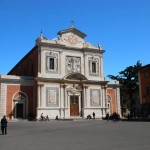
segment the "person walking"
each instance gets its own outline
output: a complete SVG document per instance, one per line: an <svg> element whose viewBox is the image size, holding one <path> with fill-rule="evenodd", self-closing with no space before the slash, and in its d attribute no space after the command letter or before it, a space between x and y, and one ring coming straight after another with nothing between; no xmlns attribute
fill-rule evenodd
<svg viewBox="0 0 150 150"><path fill-rule="evenodd" d="M109 113L107 113L106 116L107 121L109 121Z"/></svg>
<svg viewBox="0 0 150 150"><path fill-rule="evenodd" d="M3 136L5 134L7 134L7 122L8 124L6 117L4 115L3 118L1 120L1 128Z"/></svg>
<svg viewBox="0 0 150 150"><path fill-rule="evenodd" d="M93 116L93 119L95 119L95 113L93 111L93 115L92 113Z"/></svg>

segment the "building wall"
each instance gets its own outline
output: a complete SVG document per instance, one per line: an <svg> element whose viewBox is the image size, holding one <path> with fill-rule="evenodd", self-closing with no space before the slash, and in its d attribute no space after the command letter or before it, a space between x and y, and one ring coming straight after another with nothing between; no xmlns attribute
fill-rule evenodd
<svg viewBox="0 0 150 150"><path fill-rule="evenodd" d="M110 101L111 99L110 106L110 113L112 114L114 112L119 112L117 111L116 98L117 100L116 94L116 90L114 89L107 89L107 93L110 97L111 98Z"/></svg>
<svg viewBox="0 0 150 150"><path fill-rule="evenodd" d="M29 86L15 85L7 85L7 100L6 105L7 103L6 108L7 108L6 110L6 114L7 116L11 113L15 106L13 104L13 99L15 95L16 97L16 93L17 95L20 90L21 92L26 94L27 95L28 107L27 105L28 109L28 114L32 114L36 112L32 112L35 111L34 107L35 107L33 103L34 102L33 99L34 99L33 94L34 93L33 90L33 86Z"/></svg>
<svg viewBox="0 0 150 150"><path fill-rule="evenodd" d="M29 53L22 58L20 62L19 61L17 65L16 63L16 67L15 65L13 69L12 67L12 70L7 74L10 75L25 76L37 76L38 68L38 49L36 45Z"/></svg>
<svg viewBox="0 0 150 150"><path fill-rule="evenodd" d="M27 77L22 77L24 76L18 77L20 76L4 75L0 75L0 90L2 94L0 94L0 117L3 117L1 116L6 115L8 118L12 113L13 117L15 117L14 110L16 107L16 105L17 103L22 101L23 102L24 98L26 101L26 109L24 113L26 114L25 117L28 117L29 114L35 114L36 108L37 107L35 101L35 93L34 95L35 88L33 78ZM22 96L24 97L19 97Z"/></svg>
<svg viewBox="0 0 150 150"><path fill-rule="evenodd" d="M55 48L48 46L49 47L44 46L40 46L39 49L40 50L38 62L39 66L40 66L38 72L38 77L42 77L49 78L49 76L52 78L63 78L68 74L67 69L67 59L68 57L72 57L79 58L80 60L80 71L77 71L80 73L84 75L89 80L99 81L103 81L104 80L103 73L103 68L102 66L103 62L102 55L103 54L92 51L85 54L84 54L85 52L81 50L75 50L67 49ZM57 68L55 72L48 71L47 66L47 57L55 57L56 59L57 64ZM97 70L98 70L96 75L92 75L90 72L90 66L89 61L90 63L91 59L95 59L97 62ZM94 57L93 55L94 53Z"/></svg>
<svg viewBox="0 0 150 150"><path fill-rule="evenodd" d="M140 97L141 103L150 103L150 67L147 67L142 69L139 71L140 87ZM149 92L147 91L148 89L146 88L149 88Z"/></svg>
<svg viewBox="0 0 150 150"><path fill-rule="evenodd" d="M105 116L108 108L106 105L106 97L108 93L111 98L111 105L110 112L118 112L120 106L118 93L118 89L113 87L118 87L118 83L114 85L107 90L107 85L108 81L105 81L103 70L103 53L105 52L100 46L96 47L91 44L87 42L83 39L85 35L76 29L72 28L71 29L60 31L61 37L53 40L48 40L41 35L36 41L36 45L28 54L24 56L18 64L8 73L8 76L4 77L2 84L4 81L3 87L1 87L1 104L6 108L3 108L3 114L10 114L12 110L15 102L16 106L19 101L21 96L23 96L20 102L25 106L27 100L27 107L25 111L27 115L35 115L38 119L41 114L47 115L53 120L57 115L62 118L70 118L70 99L72 95L78 96L79 100L79 117L84 117L95 112L96 118L100 118ZM32 76L32 79L25 77ZM54 64L52 68L51 67L52 62ZM16 92L16 98L13 97ZM94 68L96 68L94 72ZM16 76L9 76L14 75Z"/></svg>

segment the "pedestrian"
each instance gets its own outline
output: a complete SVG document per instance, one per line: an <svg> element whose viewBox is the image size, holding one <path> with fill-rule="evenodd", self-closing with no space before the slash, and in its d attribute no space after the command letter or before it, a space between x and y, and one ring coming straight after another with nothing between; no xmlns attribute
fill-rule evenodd
<svg viewBox="0 0 150 150"><path fill-rule="evenodd" d="M107 113L106 116L107 121L109 121L109 113Z"/></svg>
<svg viewBox="0 0 150 150"><path fill-rule="evenodd" d="M47 114L46 119L46 121L49 121L49 118Z"/></svg>
<svg viewBox="0 0 150 150"><path fill-rule="evenodd" d="M93 116L93 119L95 119L95 113L93 111L93 115L92 113Z"/></svg>
<svg viewBox="0 0 150 150"><path fill-rule="evenodd" d="M44 121L45 120L42 112L41 117L41 121Z"/></svg>
<svg viewBox="0 0 150 150"><path fill-rule="evenodd" d="M92 118L90 114L88 115L87 116L87 120L90 120Z"/></svg>
<svg viewBox="0 0 150 150"><path fill-rule="evenodd" d="M56 120L58 120L58 114L55 119Z"/></svg>
<svg viewBox="0 0 150 150"><path fill-rule="evenodd" d="M8 124L6 117L4 115L3 118L1 120L1 128L3 136L5 134L7 134L7 122Z"/></svg>

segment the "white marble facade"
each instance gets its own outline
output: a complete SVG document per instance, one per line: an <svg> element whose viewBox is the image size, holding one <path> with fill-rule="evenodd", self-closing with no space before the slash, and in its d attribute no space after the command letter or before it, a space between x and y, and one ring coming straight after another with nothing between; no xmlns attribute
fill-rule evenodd
<svg viewBox="0 0 150 150"><path fill-rule="evenodd" d="M103 53L105 52L100 45L96 47L84 40L86 34L85 34L73 27L58 32L59 37L52 40L48 40L41 34L39 38L36 40L36 44L38 47L38 77L36 78L38 86L38 98L37 117L39 118L42 113L49 116L49 118L54 118L58 115L59 118L85 117L89 114L95 112L96 118L100 118L106 114L107 110L106 103L107 91L106 89L108 81L105 81L103 67ZM117 99L120 100L120 98Z"/></svg>

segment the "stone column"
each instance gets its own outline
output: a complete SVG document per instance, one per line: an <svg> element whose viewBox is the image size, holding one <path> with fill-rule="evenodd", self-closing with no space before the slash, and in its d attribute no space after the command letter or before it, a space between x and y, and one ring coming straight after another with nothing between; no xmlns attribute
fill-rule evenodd
<svg viewBox="0 0 150 150"><path fill-rule="evenodd" d="M44 50L41 49L41 73L42 75L45 74L45 65L48 65L46 64L45 64L45 60L47 64L47 60L45 58L44 54Z"/></svg>
<svg viewBox="0 0 150 150"><path fill-rule="evenodd" d="M105 116L107 112L106 108L107 109L106 105L107 107L107 85L105 85L104 88L104 109L105 107L104 111L105 110L103 115Z"/></svg>
<svg viewBox="0 0 150 150"><path fill-rule="evenodd" d="M60 118L63 118L64 116L63 109L64 111L64 84L60 84Z"/></svg>
<svg viewBox="0 0 150 150"><path fill-rule="evenodd" d="M6 92L8 92L6 91L7 90L6 85L3 83L0 84L1 88L0 88L0 118L2 118L3 116L6 115L6 100L7 98L6 98ZM12 103L13 103L13 102ZM12 104L13 105L13 104Z"/></svg>
<svg viewBox="0 0 150 150"><path fill-rule="evenodd" d="M106 109L106 86L102 86L102 117L103 117L106 115L106 111L105 113Z"/></svg>
<svg viewBox="0 0 150 150"><path fill-rule="evenodd" d="M37 95L38 103L38 108L42 107L41 106L41 84L38 84L38 91Z"/></svg>
<svg viewBox="0 0 150 150"><path fill-rule="evenodd" d="M66 94L65 90L67 85L63 84L60 84L60 118L65 118L65 114L66 104Z"/></svg>
<svg viewBox="0 0 150 150"><path fill-rule="evenodd" d="M41 108L43 106L42 102L42 98L43 88L44 84L38 84L38 94L37 92L38 96L37 94L38 98L37 96L38 102L38 108Z"/></svg>
<svg viewBox="0 0 150 150"><path fill-rule="evenodd" d="M83 92L84 104L84 108L88 107L87 106L87 92L88 86L87 85L83 85L83 90L84 94Z"/></svg>
<svg viewBox="0 0 150 150"><path fill-rule="evenodd" d="M102 74L104 74L103 69L103 58L104 57L100 56L100 76L101 78L105 75Z"/></svg>
<svg viewBox="0 0 150 150"><path fill-rule="evenodd" d="M43 100L46 95L44 93L44 84L41 84L41 95L40 93L41 98L40 99L41 107L45 107L46 105L46 101L43 101ZM43 104L44 102L44 106Z"/></svg>
<svg viewBox="0 0 150 150"><path fill-rule="evenodd" d="M121 117L121 111L120 98L120 88L116 88L116 102L117 112Z"/></svg>
<svg viewBox="0 0 150 150"><path fill-rule="evenodd" d="M83 100L82 98L83 102L83 108L82 113L85 118L85 110L87 107L87 92L88 86L87 85L83 85Z"/></svg>
<svg viewBox="0 0 150 150"><path fill-rule="evenodd" d="M62 73L62 69L61 71L62 67L60 66L63 66L62 63L61 59L62 61L62 51L60 51L59 55L60 53L59 60L59 65L58 69L60 69L58 71L61 76Z"/></svg>

